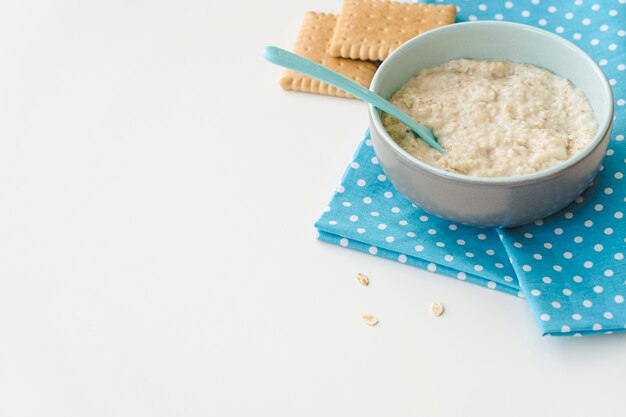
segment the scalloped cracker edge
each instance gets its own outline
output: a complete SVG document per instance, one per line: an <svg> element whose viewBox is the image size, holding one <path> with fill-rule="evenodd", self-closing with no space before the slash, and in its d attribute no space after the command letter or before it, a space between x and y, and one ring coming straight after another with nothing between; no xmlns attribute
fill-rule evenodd
<svg viewBox="0 0 626 417"><path fill-rule="evenodd" d="M293 48L293 52L327 67L368 88L377 68L373 63L340 58L330 56L327 51L337 20L335 15L323 13L307 12L304 17ZM280 81L282 89L340 97L353 98L353 96L328 84L291 70L286 70Z"/></svg>
<svg viewBox="0 0 626 417"><path fill-rule="evenodd" d="M383 60L400 45L414 37L429 30L454 23L456 14L456 7L452 5L440 5L396 2L380 0L345 0L330 43L329 52L331 56L372 61Z"/></svg>

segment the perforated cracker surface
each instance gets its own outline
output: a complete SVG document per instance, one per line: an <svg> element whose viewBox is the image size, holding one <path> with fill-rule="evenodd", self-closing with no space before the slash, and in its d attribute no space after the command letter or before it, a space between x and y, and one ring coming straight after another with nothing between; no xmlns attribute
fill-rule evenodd
<svg viewBox="0 0 626 417"><path fill-rule="evenodd" d="M330 56L364 60L383 60L394 50L403 43L420 34L435 28L454 23L456 12L456 7L451 5L439 5L395 2L380 0L345 0L332 37L329 49Z"/></svg>
<svg viewBox="0 0 626 417"><path fill-rule="evenodd" d="M293 52L325 66L351 79L368 88L377 68L373 63L334 57L328 54L328 48L337 20L336 15L314 12L307 12L304 17L294 46ZM353 97L347 93L334 87L302 74L287 69L280 80L280 84L283 89L341 97Z"/></svg>

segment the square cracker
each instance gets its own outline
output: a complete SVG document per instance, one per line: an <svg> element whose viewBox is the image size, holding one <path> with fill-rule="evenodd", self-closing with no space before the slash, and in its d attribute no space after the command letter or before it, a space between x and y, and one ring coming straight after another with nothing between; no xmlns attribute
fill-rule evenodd
<svg viewBox="0 0 626 417"><path fill-rule="evenodd" d="M326 52L336 24L337 17L331 14L307 12L304 17L294 46L293 52L325 66L347 77L368 88L377 68L373 63L333 57ZM354 98L353 96L330 85L291 70L286 70L280 81L280 85L283 89L334 96Z"/></svg>
<svg viewBox="0 0 626 417"><path fill-rule="evenodd" d="M365 60L383 60L400 45L419 34L438 27L454 23L456 12L456 7L451 5L440 5L396 2L380 0L345 0L328 50L331 56Z"/></svg>

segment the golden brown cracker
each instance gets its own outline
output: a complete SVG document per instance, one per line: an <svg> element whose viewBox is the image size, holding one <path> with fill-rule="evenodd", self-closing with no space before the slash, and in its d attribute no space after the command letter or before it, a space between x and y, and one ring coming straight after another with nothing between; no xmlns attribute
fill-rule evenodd
<svg viewBox="0 0 626 417"><path fill-rule="evenodd" d="M364 86L368 88L377 68L373 63L340 58L330 56L327 51L337 20L336 15L314 12L307 12L304 17L294 46L293 52L338 72ZM330 85L291 70L286 70L280 81L280 85L283 89L327 95L353 98L349 94Z"/></svg>
<svg viewBox="0 0 626 417"><path fill-rule="evenodd" d="M440 5L396 2L381 0L345 0L330 43L329 52L330 56L374 61L383 60L394 50L403 43L424 32L442 26L455 23L456 7L451 5Z"/></svg>

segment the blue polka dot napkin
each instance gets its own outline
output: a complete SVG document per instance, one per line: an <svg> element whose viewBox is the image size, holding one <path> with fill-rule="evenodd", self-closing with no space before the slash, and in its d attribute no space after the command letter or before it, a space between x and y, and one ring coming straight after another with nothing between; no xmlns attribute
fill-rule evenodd
<svg viewBox="0 0 626 417"><path fill-rule="evenodd" d="M514 229L480 229L456 224L433 216L408 201L388 181L379 165L367 133L359 146L331 201L316 224L320 240L383 257L526 298L543 335L581 335L626 331L626 222L623 217L626 210L626 142L626 0L550 1L546 0L476 1L459 0L457 20L506 20L538 26L571 40L589 53L605 71L614 90L616 115L612 136L602 170L588 189L564 210L540 221Z"/></svg>

